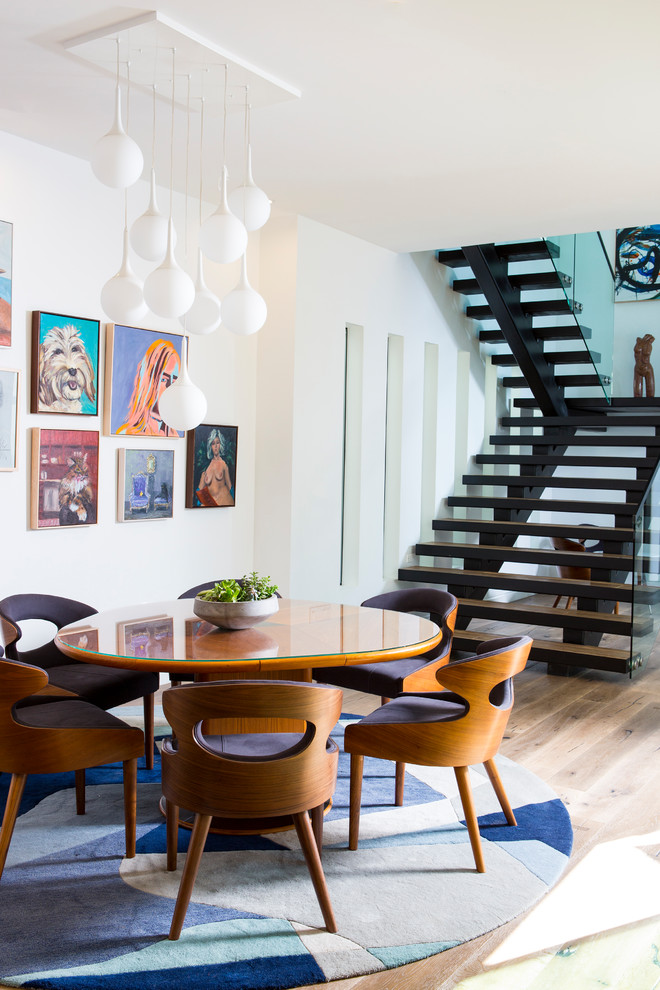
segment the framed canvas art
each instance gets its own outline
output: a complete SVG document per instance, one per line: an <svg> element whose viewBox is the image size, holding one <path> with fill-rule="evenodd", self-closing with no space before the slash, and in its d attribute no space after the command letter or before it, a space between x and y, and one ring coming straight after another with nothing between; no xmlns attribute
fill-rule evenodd
<svg viewBox="0 0 660 990"><path fill-rule="evenodd" d="M18 445L18 421L20 372L16 369L0 369L0 471L12 471L17 469Z"/></svg>
<svg viewBox="0 0 660 990"><path fill-rule="evenodd" d="M183 337L177 334L159 332L115 324L107 326L104 409L104 430L106 434L123 436L182 437L183 433L170 428L160 418L158 407L159 396L179 375Z"/></svg>
<svg viewBox="0 0 660 990"><path fill-rule="evenodd" d="M98 415L98 386L100 321L44 312L32 312L32 364L31 413L44 413Z"/></svg>
<svg viewBox="0 0 660 990"><path fill-rule="evenodd" d="M614 298L618 302L647 300L660 298L660 224L618 229L616 233Z"/></svg>
<svg viewBox="0 0 660 990"><path fill-rule="evenodd" d="M98 512L98 459L99 431L57 430L34 428L32 434L31 525L33 529L60 528L96 524Z"/></svg>
<svg viewBox="0 0 660 990"><path fill-rule="evenodd" d="M5 221L0 221L0 346L11 346L12 340L12 291L13 225Z"/></svg>
<svg viewBox="0 0 660 990"><path fill-rule="evenodd" d="M209 508L235 505L236 466L237 462L237 437L238 427L202 424L188 432L186 475L186 508Z"/></svg>
<svg viewBox="0 0 660 990"><path fill-rule="evenodd" d="M119 449L118 454L118 521L123 522L172 518L173 510L174 450L151 450Z"/></svg>

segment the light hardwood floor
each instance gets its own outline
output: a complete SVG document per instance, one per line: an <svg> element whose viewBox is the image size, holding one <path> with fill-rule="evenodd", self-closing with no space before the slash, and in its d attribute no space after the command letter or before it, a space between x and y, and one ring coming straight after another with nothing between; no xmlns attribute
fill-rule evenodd
<svg viewBox="0 0 660 990"><path fill-rule="evenodd" d="M441 954L399 969L321 985L328 990L449 990L460 985L464 989L533 990L581 988L605 985L630 990L653 990L660 987L658 942L660 937L660 902L651 921L645 921L643 895L631 897L640 906L641 918L626 916L624 890L605 884L603 895L589 866L623 857L621 870L628 869L625 857L641 851L631 863L657 871L660 860L660 650L658 644L647 667L632 677L584 670L569 678L549 676L545 664L531 664L515 680L515 704L500 752L541 776L557 792L569 810L574 830L574 847L567 875L571 880L569 902L575 906L575 935L552 943L553 929L546 919L541 946L537 938L517 951L517 957L492 966L491 956L532 925L525 915L490 933ZM600 917L603 898L623 907L601 936L589 926L589 915ZM344 710L365 714L374 708L376 699L345 691ZM579 957L592 974L578 973L570 981L566 975L565 960ZM572 928L565 899L555 908L565 931ZM483 631L497 631L494 625L481 623ZM622 874L612 866L614 886ZM520 632L536 633L532 627L520 627ZM651 957L640 971L645 953Z"/></svg>

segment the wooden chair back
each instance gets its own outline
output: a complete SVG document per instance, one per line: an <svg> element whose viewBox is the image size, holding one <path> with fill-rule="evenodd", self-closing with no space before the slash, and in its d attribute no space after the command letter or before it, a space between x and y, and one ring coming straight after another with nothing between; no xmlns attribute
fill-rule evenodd
<svg viewBox="0 0 660 990"><path fill-rule="evenodd" d="M362 602L362 606L411 613L424 613L442 629L442 639L434 648L424 655L430 661L443 656L448 658L457 616L458 602L455 596L449 592L434 588L414 588L410 589L400 589L374 596Z"/></svg>
<svg viewBox="0 0 660 990"><path fill-rule="evenodd" d="M18 634L6 649L6 654L13 659L35 664L47 668L59 665L69 665L72 661L63 655L54 644L52 639L42 645L27 651L20 651L17 645L22 637L20 623L29 620L41 620L52 623L58 630L68 624L96 614L97 610L85 603L59 596L31 593L8 596L0 602L0 616L14 625Z"/></svg>
<svg viewBox="0 0 660 990"><path fill-rule="evenodd" d="M558 572L560 577L575 580L591 580L591 569L574 564L576 565L557 565ZM583 544L577 541L559 537L552 537L551 542L554 549L558 551L569 552L584 552L585 548Z"/></svg>
<svg viewBox="0 0 660 990"><path fill-rule="evenodd" d="M163 693L164 713L173 730L175 742L166 741L162 755L163 794L170 803L202 814L231 819L293 814L322 805L335 791L338 752L335 744L328 745L328 738L341 713L342 691L328 686L271 680L267 681L227 681L181 685ZM283 718L283 729L288 733L295 731L295 737L285 751L268 756L249 756L232 754L231 736L264 732L264 725ZM224 752L213 749L213 737L216 733L224 736Z"/></svg>

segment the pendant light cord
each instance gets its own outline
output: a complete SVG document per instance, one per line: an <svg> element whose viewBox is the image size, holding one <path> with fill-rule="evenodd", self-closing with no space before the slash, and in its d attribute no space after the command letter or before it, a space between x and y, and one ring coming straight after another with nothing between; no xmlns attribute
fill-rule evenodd
<svg viewBox="0 0 660 990"><path fill-rule="evenodd" d="M204 112L205 108L204 87L204 77L202 74L201 88L200 128L199 161L199 226L202 227L202 212L203 190L203 150L204 128ZM209 71L206 68L204 72Z"/></svg>
<svg viewBox="0 0 660 990"><path fill-rule="evenodd" d="M228 102L228 64L224 64L224 85L223 108L223 127L221 172L224 176L224 169L226 165L227 124Z"/></svg>
<svg viewBox="0 0 660 990"><path fill-rule="evenodd" d="M172 47L172 82L171 105L171 137L170 160L170 206L169 217L171 221L173 217L173 185L174 163L174 127L175 105L175 53L176 49Z"/></svg>
<svg viewBox="0 0 660 990"><path fill-rule="evenodd" d="M190 103L191 77L189 73L187 76L187 117L186 140L186 155L185 188L184 219L184 254L187 259L188 253L188 209L189 197L188 193L189 185L189 169L190 147Z"/></svg>

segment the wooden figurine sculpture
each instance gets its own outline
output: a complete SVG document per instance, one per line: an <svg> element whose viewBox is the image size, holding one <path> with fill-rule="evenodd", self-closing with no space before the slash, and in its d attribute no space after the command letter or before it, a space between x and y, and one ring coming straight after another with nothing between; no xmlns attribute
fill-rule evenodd
<svg viewBox="0 0 660 990"><path fill-rule="evenodd" d="M652 346L655 338L648 333L643 337L638 337L634 346L634 359L635 357L633 391L634 397L642 397L645 391L646 397L654 397L655 389L654 372L650 362Z"/></svg>

